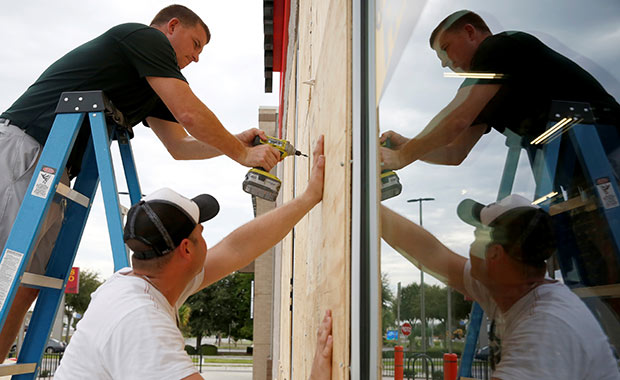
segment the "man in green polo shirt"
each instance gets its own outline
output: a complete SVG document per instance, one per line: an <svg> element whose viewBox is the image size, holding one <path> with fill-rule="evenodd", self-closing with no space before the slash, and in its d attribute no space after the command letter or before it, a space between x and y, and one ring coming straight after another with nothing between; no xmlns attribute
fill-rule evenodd
<svg viewBox="0 0 620 380"><path fill-rule="evenodd" d="M265 133L253 128L236 136L228 132L213 113L194 94L180 70L192 62L198 62L200 53L210 39L210 31L203 21L190 9L175 4L160 10L149 26L135 23L118 25L96 38L74 49L48 67L38 79L0 117L0 245L3 249L33 173L34 168L52 126L55 108L61 93L67 91L102 90L132 125L142 123L150 127L175 159L207 159L224 154L247 167L260 166L270 170L280 159L279 151L267 145L252 147L251 142L257 134L266 139ZM43 226L31 260L25 271L40 274L44 272L62 220L63 210L59 204L54 203ZM0 356L4 358L14 340L26 312L38 294L38 289L19 287L10 312L0 334ZM66 184L79 173L83 153L89 137L88 128L83 128L77 139L62 180Z"/></svg>

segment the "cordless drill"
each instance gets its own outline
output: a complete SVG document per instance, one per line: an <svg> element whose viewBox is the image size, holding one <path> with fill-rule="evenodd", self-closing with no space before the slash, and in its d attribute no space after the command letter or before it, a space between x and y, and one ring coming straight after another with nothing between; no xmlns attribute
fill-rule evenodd
<svg viewBox="0 0 620 380"><path fill-rule="evenodd" d="M382 201L396 196L400 194L402 190L402 186L398 176L393 170L389 169L381 171L381 199ZM392 150L392 146L389 137L381 145Z"/></svg>
<svg viewBox="0 0 620 380"><path fill-rule="evenodd" d="M242 185L244 192L251 194L268 201L275 201L278 195L281 185L281 180L276 176L271 174L262 167L254 167L248 171ZM279 150L282 159L288 156L308 156L295 149L293 145L286 140L273 137L267 135L267 140L263 141L257 134L253 141L253 147L262 144L267 144Z"/></svg>

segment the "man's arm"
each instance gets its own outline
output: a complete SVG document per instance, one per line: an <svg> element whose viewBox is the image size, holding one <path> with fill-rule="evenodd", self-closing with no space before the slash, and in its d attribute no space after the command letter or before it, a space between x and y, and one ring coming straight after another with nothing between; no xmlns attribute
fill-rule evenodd
<svg viewBox="0 0 620 380"><path fill-rule="evenodd" d="M150 127L174 159L179 160L191 160L206 159L216 157L223 153L216 148L196 139L187 133L183 127L178 123L168 121L152 117L148 117L147 121ZM252 128L234 136L246 146L250 147L255 136L258 135L263 139L267 138L266 134L262 131L256 128Z"/></svg>
<svg viewBox="0 0 620 380"><path fill-rule="evenodd" d="M465 130L471 126L477 116L499 90L500 85L485 85L468 86L460 88L455 97L443 110L430 121L423 131L396 150L392 150L385 148L381 149L383 169L399 169L423 157L436 149L447 146L457 140Z"/></svg>
<svg viewBox="0 0 620 380"><path fill-rule="evenodd" d="M460 292L466 294L463 281L463 270L467 260L449 249L431 234L421 227L382 205L381 210L381 223L382 238L397 251L409 260L420 264L426 269L439 277L443 281Z"/></svg>
<svg viewBox="0 0 620 380"><path fill-rule="evenodd" d="M428 153L421 158L421 160L428 163L444 165L451 165L458 166L463 162L475 145L480 139L487 129L487 124L477 124L465 129L458 138L448 145L434 150Z"/></svg>
<svg viewBox="0 0 620 380"><path fill-rule="evenodd" d="M208 251L205 263L205 275L200 290L248 264L285 237L298 221L322 199L325 158L323 154L323 136L320 136L313 153L314 163L308 186L303 194L289 202L258 217L235 230L214 247Z"/></svg>
<svg viewBox="0 0 620 380"><path fill-rule="evenodd" d="M278 150L265 144L249 148L227 131L213 112L195 96L187 83L175 78L153 77L146 77L147 81L181 125L196 139L213 147L243 165L248 166L260 166L269 171L279 161L280 155Z"/></svg>

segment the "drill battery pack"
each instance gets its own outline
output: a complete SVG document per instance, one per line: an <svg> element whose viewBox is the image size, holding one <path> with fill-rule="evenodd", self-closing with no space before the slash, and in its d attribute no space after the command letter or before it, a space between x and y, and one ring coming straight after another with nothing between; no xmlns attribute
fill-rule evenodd
<svg viewBox="0 0 620 380"><path fill-rule="evenodd" d="M281 181L275 176L259 168L251 168L246 175L242 185L244 191L259 198L274 202L278 195L281 185Z"/></svg>
<svg viewBox="0 0 620 380"><path fill-rule="evenodd" d="M393 170L387 170L381 173L381 199L382 201L396 196L400 194L402 190L402 186L398 176Z"/></svg>

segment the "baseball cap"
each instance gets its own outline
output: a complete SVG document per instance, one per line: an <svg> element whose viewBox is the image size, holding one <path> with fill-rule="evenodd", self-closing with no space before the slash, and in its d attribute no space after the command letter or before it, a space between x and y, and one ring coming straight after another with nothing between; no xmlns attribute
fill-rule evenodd
<svg viewBox="0 0 620 380"><path fill-rule="evenodd" d="M139 202L131 207L127 215L127 220L124 230L124 241L134 253L134 257L140 259L148 259L165 255L176 248L183 239L187 238L198 224L211 219L219 213L219 204L213 196L206 194L198 195L190 200L169 188L162 188L145 197Z"/></svg>
<svg viewBox="0 0 620 380"><path fill-rule="evenodd" d="M552 255L555 248L555 240L553 227L550 215L538 206L531 203L528 199L516 194L512 194L499 201L484 205L471 199L464 199L457 208L457 214L465 222L478 228L487 227L491 229L491 241L503 245L510 256L526 264L537 265L541 264Z"/></svg>

